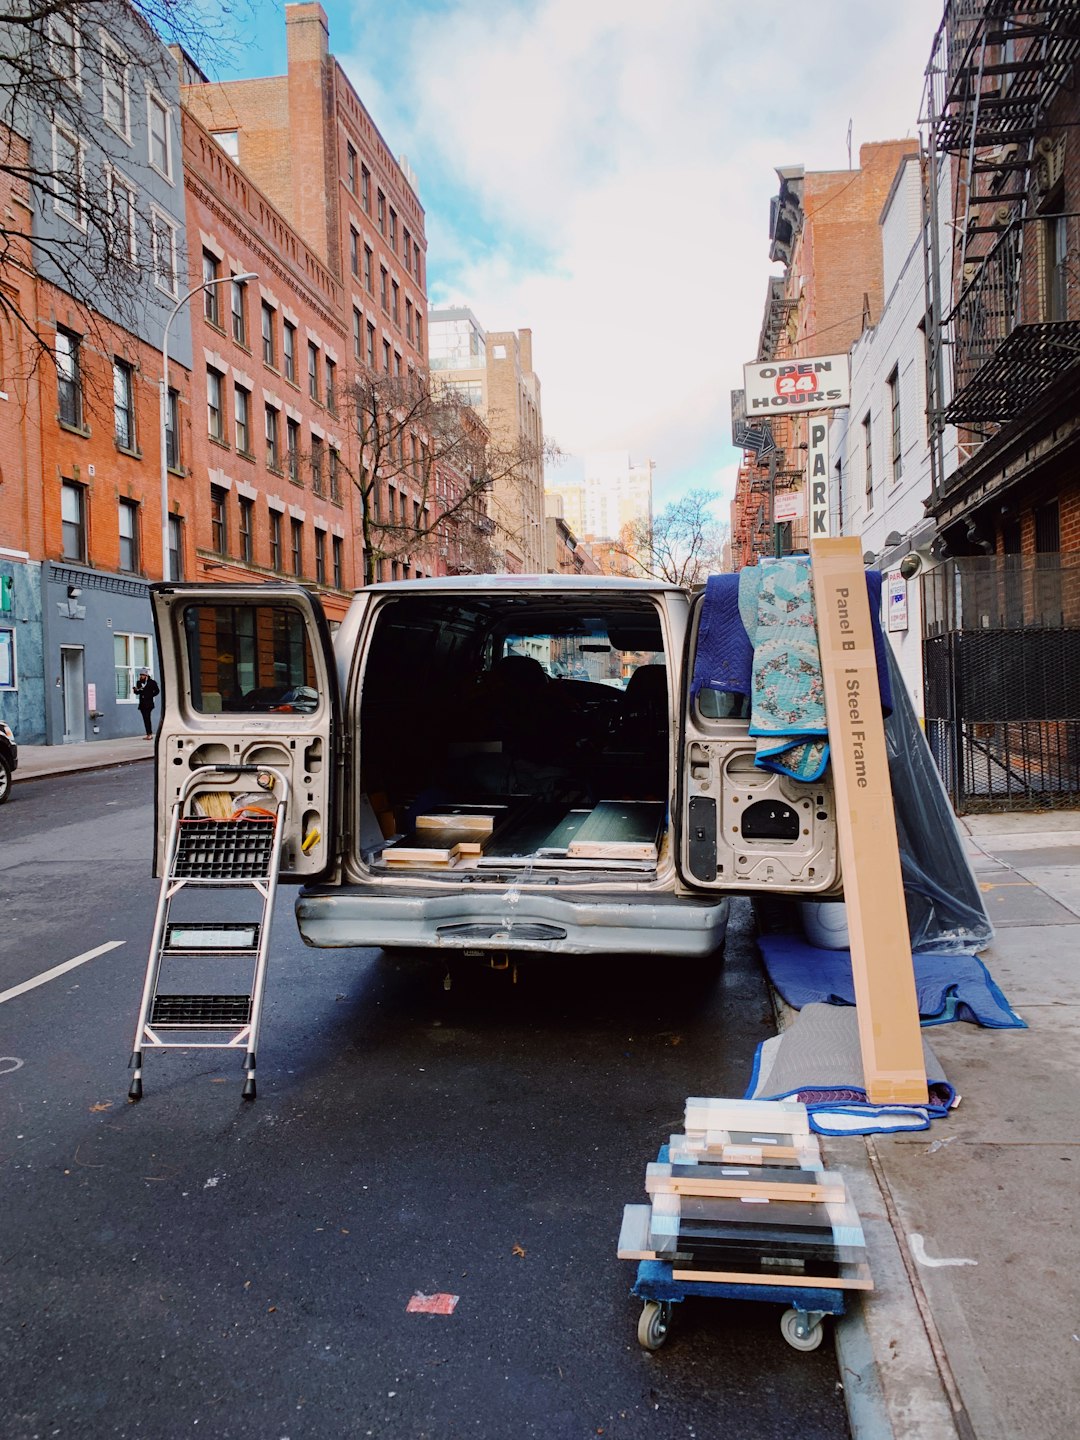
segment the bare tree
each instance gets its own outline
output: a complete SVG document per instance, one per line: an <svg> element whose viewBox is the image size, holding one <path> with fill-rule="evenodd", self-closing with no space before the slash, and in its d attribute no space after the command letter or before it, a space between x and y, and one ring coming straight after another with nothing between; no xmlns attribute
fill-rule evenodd
<svg viewBox="0 0 1080 1440"><path fill-rule="evenodd" d="M643 517L624 527L616 551L634 564L642 575L689 587L703 584L708 575L721 568L723 547L727 536L727 525L715 518L712 509L717 497L714 492L696 488L669 504L650 521Z"/></svg>
<svg viewBox="0 0 1080 1440"><path fill-rule="evenodd" d="M199 0L0 0L0 190L15 202L0 208L0 281L0 313L31 341L25 350L31 365L54 351L55 331L22 297L14 273L37 273L67 294L90 332L99 313L134 333L143 331L148 313L160 325L186 272L179 242L180 226L163 225L141 202L152 180L154 136L148 136L147 94L176 95L177 60L165 47L176 43L200 65L221 54L238 0L208 7ZM162 141L175 150L170 163L180 168L178 115L175 105L162 110L173 132Z"/></svg>
<svg viewBox="0 0 1080 1440"><path fill-rule="evenodd" d="M358 466L350 478L359 507L359 538L363 546L364 584L375 581L379 560L424 561L432 570L441 553L457 560L450 568L490 572L497 563L497 522L489 515L488 497L498 488L523 485L545 458L558 456L557 448L550 441L543 451L523 440L510 444L495 443L481 417L455 388L414 372L400 376L365 368L356 373L346 391L347 410L357 438Z"/></svg>

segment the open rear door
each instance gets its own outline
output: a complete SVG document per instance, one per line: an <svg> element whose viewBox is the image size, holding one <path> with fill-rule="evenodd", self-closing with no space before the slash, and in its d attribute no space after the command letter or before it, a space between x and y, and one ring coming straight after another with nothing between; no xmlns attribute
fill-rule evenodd
<svg viewBox="0 0 1080 1440"><path fill-rule="evenodd" d="M698 594L692 603L682 678L682 711L678 752L677 817L675 841L678 872L683 885L698 891L772 892L813 895L837 891L840 879L833 789L829 770L817 781L806 783L756 767L754 741L749 735L749 700L739 694L702 688L695 702L690 700L698 636L706 595Z"/></svg>
<svg viewBox="0 0 1080 1440"><path fill-rule="evenodd" d="M193 771L209 766L206 792L218 797L207 805L219 809L228 803L220 796L257 796L260 782L251 767L266 767L265 774L284 774L289 787L279 878L295 882L315 881L327 872L335 858L335 752L340 736L338 695L329 628L318 600L296 584L243 585L162 583L150 587L161 666L162 714L157 740L155 873L160 873L170 812Z"/></svg>

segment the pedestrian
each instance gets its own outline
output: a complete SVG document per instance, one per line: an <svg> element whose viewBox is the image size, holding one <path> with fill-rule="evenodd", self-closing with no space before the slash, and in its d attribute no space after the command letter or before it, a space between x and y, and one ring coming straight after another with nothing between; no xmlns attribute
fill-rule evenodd
<svg viewBox="0 0 1080 1440"><path fill-rule="evenodd" d="M144 723L146 739L152 739L151 713L153 709L155 698L159 693L159 687L155 680L151 677L148 670L144 667L140 671L134 687L135 692L138 697L138 707Z"/></svg>

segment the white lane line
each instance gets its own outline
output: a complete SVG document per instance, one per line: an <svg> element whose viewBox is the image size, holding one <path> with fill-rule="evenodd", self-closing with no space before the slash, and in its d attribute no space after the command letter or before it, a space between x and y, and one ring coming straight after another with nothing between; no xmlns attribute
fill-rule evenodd
<svg viewBox="0 0 1080 1440"><path fill-rule="evenodd" d="M910 1251L918 1263L930 1267L974 1266L978 1264L977 1260L969 1258L933 1258L926 1253L924 1237L920 1233L910 1232L908 1238Z"/></svg>
<svg viewBox="0 0 1080 1440"><path fill-rule="evenodd" d="M127 942L119 941L112 941L85 952L31 979L0 993L0 1005L30 990L46 983L90 960L121 946Z"/></svg>

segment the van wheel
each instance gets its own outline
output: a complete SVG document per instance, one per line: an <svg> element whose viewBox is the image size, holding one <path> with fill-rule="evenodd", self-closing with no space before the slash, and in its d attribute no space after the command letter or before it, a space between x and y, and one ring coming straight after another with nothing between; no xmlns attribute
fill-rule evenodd
<svg viewBox="0 0 1080 1440"><path fill-rule="evenodd" d="M12 785L12 773L6 758L0 755L0 803L6 802L10 797Z"/></svg>

